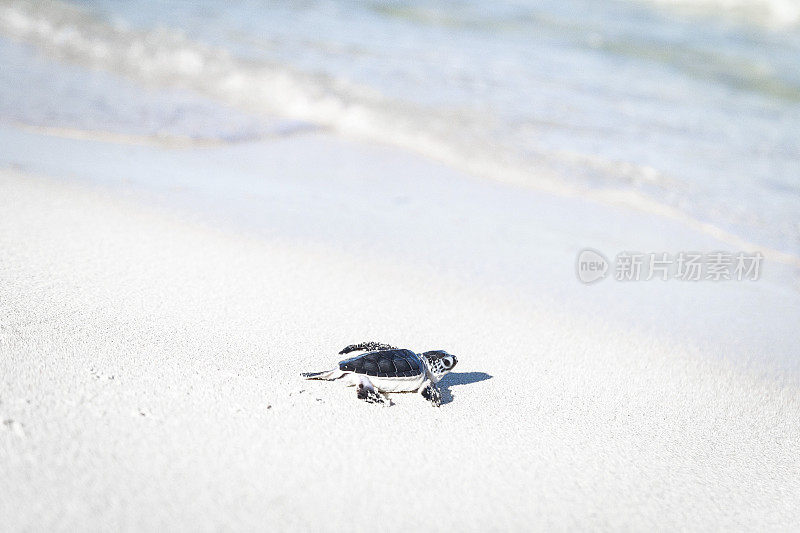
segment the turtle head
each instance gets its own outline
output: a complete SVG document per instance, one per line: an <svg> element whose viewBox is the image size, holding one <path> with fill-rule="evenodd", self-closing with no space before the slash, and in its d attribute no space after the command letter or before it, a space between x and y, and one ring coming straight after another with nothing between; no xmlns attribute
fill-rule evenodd
<svg viewBox="0 0 800 533"><path fill-rule="evenodd" d="M437 382L454 368L458 361L456 357L442 350L436 350L423 353L422 355L425 359L432 375L435 381Z"/></svg>

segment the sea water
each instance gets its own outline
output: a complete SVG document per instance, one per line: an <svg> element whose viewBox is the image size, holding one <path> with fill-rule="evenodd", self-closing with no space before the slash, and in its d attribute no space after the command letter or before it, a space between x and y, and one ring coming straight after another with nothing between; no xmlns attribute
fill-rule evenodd
<svg viewBox="0 0 800 533"><path fill-rule="evenodd" d="M263 117L279 117L357 139L381 142L412 150L484 177L577 194L588 191L621 191L641 201L640 208L662 205L738 235L757 246L800 255L800 0L689 0L429 1L329 1L270 2L262 0L152 1L0 2L0 120L15 123L137 133L212 138L227 142L256 138L271 128L262 125Z"/></svg>

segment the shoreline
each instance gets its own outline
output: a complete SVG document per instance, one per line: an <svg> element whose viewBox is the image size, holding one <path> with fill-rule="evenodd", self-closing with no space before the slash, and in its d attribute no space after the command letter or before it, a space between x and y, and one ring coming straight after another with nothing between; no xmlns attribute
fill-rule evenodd
<svg viewBox="0 0 800 533"><path fill-rule="evenodd" d="M713 223L705 221L636 191L621 189L598 189L570 186L550 187L544 182L540 183L522 180L507 180L491 177L483 173L466 171L452 166L446 161L418 153L412 150L383 143L377 143L378 147L405 152L412 158L420 158L446 166L462 176L544 194L590 202L611 208L626 209L680 223L690 229L742 250L759 250L768 259L795 269L800 274L800 255L780 250L754 242L745 237L727 230ZM196 138L174 135L151 135L129 134L73 128L39 126L17 123L9 126L29 134L72 140L150 147L169 150L173 149L212 148L277 140L297 135L331 135L319 125L289 125L287 131L268 132L257 138L230 140L218 138ZM365 140L343 136L345 143L373 145L377 144Z"/></svg>

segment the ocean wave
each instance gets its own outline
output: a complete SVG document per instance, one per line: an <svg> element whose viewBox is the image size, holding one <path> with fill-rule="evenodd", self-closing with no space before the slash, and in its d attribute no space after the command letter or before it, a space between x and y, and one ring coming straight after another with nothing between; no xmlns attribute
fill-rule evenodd
<svg viewBox="0 0 800 533"><path fill-rule="evenodd" d="M122 23L101 19L75 6L59 2L34 3L0 0L0 35L33 44L57 59L114 73L146 85L186 89L244 110L315 124L352 138L385 143L408 149L475 175L568 195L580 194L606 202L610 191L624 191L625 204L678 218L678 213L697 213L696 205L683 210L683 203L699 196L686 181L677 181L652 167L554 148L549 149L527 142L537 135L524 129L532 127L529 121L514 127L497 123L497 118L468 109L438 107L433 108L388 97L371 88L329 75L308 73L282 63L238 57L224 49L193 40L180 31L165 28L133 29ZM657 198L664 198L669 209L655 208ZM568 126L563 124L551 126L569 133ZM788 240L795 239L794 229L786 230Z"/></svg>
<svg viewBox="0 0 800 533"><path fill-rule="evenodd" d="M586 190L585 183L566 177L577 173L564 168L578 161L582 167L589 159L559 150L543 150L529 145L520 150L515 131L503 131L492 117L475 113L467 109L435 109L389 98L370 88L321 74L308 74L282 64L236 58L224 49L210 46L190 39L180 31L161 27L145 31L131 29L122 24L101 20L77 7L61 2L34 3L0 0L0 34L33 44L57 59L118 74L152 86L188 89L240 108L315 124L356 139L381 142L411 150L474 174L502 181L537 187L551 192L573 194ZM620 186L646 183L653 186L671 187L674 183L650 167L625 162L607 161L593 155L588 170L605 185Z"/></svg>
<svg viewBox="0 0 800 533"><path fill-rule="evenodd" d="M354 138L382 142L406 148L471 172L535 185L552 190L564 189L554 173L548 174L545 154L526 154L524 161L499 143L476 132L493 131L491 120L464 110L435 110L387 98L372 89L328 76L303 73L286 65L236 58L225 50L193 41L178 31L163 28L141 31L103 21L69 4L53 2L31 4L7 1L0 2L0 32L14 39L34 44L56 58L89 67L110 71L146 84L188 89L247 110L296 119L320 125ZM517 160L515 165L497 163Z"/></svg>
<svg viewBox="0 0 800 533"><path fill-rule="evenodd" d="M790 28L800 26L800 1L796 0L637 0L645 3L676 10L688 14L706 16L725 17L749 23L777 29Z"/></svg>

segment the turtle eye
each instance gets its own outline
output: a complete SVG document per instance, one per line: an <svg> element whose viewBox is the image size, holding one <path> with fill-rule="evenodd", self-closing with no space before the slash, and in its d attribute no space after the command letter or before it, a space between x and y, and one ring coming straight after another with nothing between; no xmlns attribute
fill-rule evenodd
<svg viewBox="0 0 800 533"><path fill-rule="evenodd" d="M452 365L451 361L449 359L445 359L444 358L443 363L445 367L446 368L450 368Z"/></svg>

